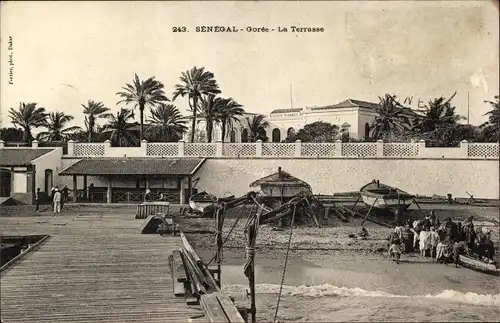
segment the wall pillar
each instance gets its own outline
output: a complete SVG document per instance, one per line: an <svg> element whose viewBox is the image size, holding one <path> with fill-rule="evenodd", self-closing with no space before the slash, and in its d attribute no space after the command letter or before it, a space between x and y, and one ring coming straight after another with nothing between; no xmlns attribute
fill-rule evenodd
<svg viewBox="0 0 500 323"><path fill-rule="evenodd" d="M148 143L147 140L143 139L143 141L142 139L140 145L142 152L142 153L144 157L147 156L147 147Z"/></svg>
<svg viewBox="0 0 500 323"><path fill-rule="evenodd" d="M110 176L108 179L107 196L107 203L111 203L112 197L112 179Z"/></svg>
<svg viewBox="0 0 500 323"><path fill-rule="evenodd" d="M71 140L68 141L67 155L69 156L73 156L74 154L74 149L75 141Z"/></svg>
<svg viewBox="0 0 500 323"><path fill-rule="evenodd" d="M334 150L336 158L337 157L341 157L342 155L342 146L343 144L341 140L339 139L338 138L335 142L335 150Z"/></svg>
<svg viewBox="0 0 500 323"><path fill-rule="evenodd" d="M223 142L221 140L217 140L216 143L216 157L222 157L223 155Z"/></svg>
<svg viewBox="0 0 500 323"><path fill-rule="evenodd" d="M256 141L256 157L261 157L262 155L262 139L261 141L260 139Z"/></svg>
<svg viewBox="0 0 500 323"><path fill-rule="evenodd" d="M462 140L460 143L460 147L462 151L462 157L467 158L468 156L468 146L469 144L467 140Z"/></svg>
<svg viewBox="0 0 500 323"><path fill-rule="evenodd" d="M420 157L425 157L426 141L422 139L418 141L418 156Z"/></svg>
<svg viewBox="0 0 500 323"><path fill-rule="evenodd" d="M32 146L30 146L34 149L38 149L39 142L37 140L33 140L35 141L32 141Z"/></svg>
<svg viewBox="0 0 500 323"><path fill-rule="evenodd" d="M295 142L295 151L294 156L297 157L301 157L301 140L297 139Z"/></svg>
<svg viewBox="0 0 500 323"><path fill-rule="evenodd" d="M384 144L383 140L378 139L376 143L377 147L377 157L383 157L384 155Z"/></svg>
<svg viewBox="0 0 500 323"><path fill-rule="evenodd" d="M183 157L184 155L185 145L185 141L183 140L179 140L178 145L178 155L179 157Z"/></svg>
<svg viewBox="0 0 500 323"><path fill-rule="evenodd" d="M183 176L180 181L180 204L186 204L185 183L185 179Z"/></svg>
<svg viewBox="0 0 500 323"><path fill-rule="evenodd" d="M0 140L0 149L3 148L5 148L5 142L2 140Z"/></svg>
<svg viewBox="0 0 500 323"><path fill-rule="evenodd" d="M77 175L73 175L73 202L76 203L77 201ZM86 192L86 188L85 186L84 192ZM86 179L86 176L85 177Z"/></svg>

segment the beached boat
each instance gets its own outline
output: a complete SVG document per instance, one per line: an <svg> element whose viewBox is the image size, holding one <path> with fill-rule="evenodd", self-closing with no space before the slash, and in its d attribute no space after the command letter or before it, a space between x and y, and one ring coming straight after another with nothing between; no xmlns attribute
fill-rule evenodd
<svg viewBox="0 0 500 323"><path fill-rule="evenodd" d="M189 206L194 210L203 213L212 208L217 201L217 197L211 194L204 191L194 195L189 198Z"/></svg>
<svg viewBox="0 0 500 323"><path fill-rule="evenodd" d="M394 212L400 205L400 211L404 211L413 203L415 196L399 189L379 182L378 180L374 180L360 189L360 193L364 203L375 208L384 209L388 209Z"/></svg>
<svg viewBox="0 0 500 323"><path fill-rule="evenodd" d="M460 264L464 267L474 270L490 274L500 275L500 273L499 269L496 265L495 263L489 263L482 260L476 259L470 256L466 255L460 255Z"/></svg>

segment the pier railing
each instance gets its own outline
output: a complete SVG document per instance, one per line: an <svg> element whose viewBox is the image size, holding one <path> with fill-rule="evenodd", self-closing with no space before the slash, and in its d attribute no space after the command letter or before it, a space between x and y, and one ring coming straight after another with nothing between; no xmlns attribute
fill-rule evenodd
<svg viewBox="0 0 500 323"><path fill-rule="evenodd" d="M297 141L293 143L264 143L260 141L253 143L224 143L220 141L213 143L187 143L183 141L171 143L152 143L142 140L140 147L112 147L109 141L101 143L77 143L69 140L67 157L196 157L219 158L392 158L396 159L405 158L424 159L429 158L436 159L499 159L499 143L470 143L463 140L458 147L427 147L425 141L402 143L386 143L382 141L363 143L343 143L339 141L332 143L314 143Z"/></svg>

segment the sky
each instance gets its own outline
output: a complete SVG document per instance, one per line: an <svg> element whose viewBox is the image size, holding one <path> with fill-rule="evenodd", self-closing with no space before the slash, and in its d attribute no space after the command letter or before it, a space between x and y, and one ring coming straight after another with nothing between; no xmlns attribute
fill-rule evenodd
<svg viewBox="0 0 500 323"><path fill-rule="evenodd" d="M499 48L498 7L489 1L443 1L393 2L357 1L203 2L132 2L10 2L1 2L0 19L1 43L0 60L1 86L0 107L2 126L9 126L8 109L19 107L19 102L34 102L50 111L62 111L75 117L73 124L83 126L82 105L90 99L102 102L114 112L119 110L117 92L137 74L143 79L153 76L164 83L167 96L171 98L174 85L178 83L180 74L194 66L203 67L213 72L225 97L232 97L243 105L248 112L268 114L274 109L335 104L348 98L375 102L386 93L414 97L414 105L419 99L426 103L433 97L457 95L452 101L461 115L467 116L468 94L470 109L470 124L480 124L488 119L482 115L490 109L483 101L492 99L499 91ZM276 28L288 26L289 32L195 33L195 27L205 25ZM295 33L290 30L291 25L306 27L324 27L323 33ZM179 98L174 102L184 115L188 113L186 99ZM174 26L185 26L189 32L171 32ZM8 49L10 36L12 40L12 49ZM290 97L290 85L294 88Z"/></svg>

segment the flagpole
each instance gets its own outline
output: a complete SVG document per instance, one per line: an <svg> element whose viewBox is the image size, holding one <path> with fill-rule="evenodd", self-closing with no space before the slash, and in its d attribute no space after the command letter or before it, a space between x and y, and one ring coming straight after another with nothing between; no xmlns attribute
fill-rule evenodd
<svg viewBox="0 0 500 323"><path fill-rule="evenodd" d="M470 102L469 97L469 93L468 91L467 102L467 124L469 125L470 109L469 100Z"/></svg>
<svg viewBox="0 0 500 323"><path fill-rule="evenodd" d="M292 89L292 84L290 84L290 99L291 109L293 109L293 104Z"/></svg>

